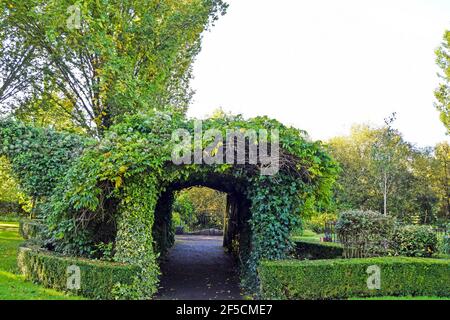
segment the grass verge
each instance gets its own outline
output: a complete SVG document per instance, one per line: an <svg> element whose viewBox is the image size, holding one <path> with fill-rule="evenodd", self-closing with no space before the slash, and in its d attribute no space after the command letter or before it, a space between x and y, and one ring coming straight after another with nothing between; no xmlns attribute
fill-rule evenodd
<svg viewBox="0 0 450 320"><path fill-rule="evenodd" d="M23 276L17 274L17 251L19 246L24 240L18 235L18 223L14 222L0 222L0 300L78 300L83 298L75 296L70 296L58 291L44 288L36 284L26 281Z"/></svg>

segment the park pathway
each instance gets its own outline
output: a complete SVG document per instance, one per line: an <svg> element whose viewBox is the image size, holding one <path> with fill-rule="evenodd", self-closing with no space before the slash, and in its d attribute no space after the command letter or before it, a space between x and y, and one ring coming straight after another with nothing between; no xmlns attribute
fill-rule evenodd
<svg viewBox="0 0 450 320"><path fill-rule="evenodd" d="M235 264L232 257L225 253L222 243L223 238L220 236L210 236L185 235L181 236L176 236L176 242L174 247L170 251L161 266L162 273L159 291L156 298L164 300L190 299L191 300L214 300L218 299L231 300L241 299L239 287L239 278L237 274Z"/></svg>

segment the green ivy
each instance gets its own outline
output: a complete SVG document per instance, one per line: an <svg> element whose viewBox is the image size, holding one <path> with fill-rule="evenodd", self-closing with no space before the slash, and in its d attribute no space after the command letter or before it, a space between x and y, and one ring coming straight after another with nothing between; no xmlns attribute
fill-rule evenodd
<svg viewBox="0 0 450 320"><path fill-rule="evenodd" d="M300 214L312 200L327 201L338 171L336 163L327 153L322 143L309 141L303 131L286 126L265 116L247 120L239 116L227 116L203 121L203 130L214 128L221 131L225 137L226 130L278 129L281 155L288 163L281 166L279 173L273 176L262 176L255 165L232 165L228 164L175 166L171 161L171 153L174 146L171 137L174 130L181 128L193 133L193 122L178 113L164 113L155 111L151 114L140 114L126 117L124 121L110 128L102 140L92 143L83 138L41 129L27 128L13 122L0 131L0 136L4 150L14 149L5 153L12 161L15 172L24 178L20 181L31 187L27 190L35 192L42 183L48 200L42 204L42 215L48 228L45 235L47 247L64 254L90 257L100 243L106 244L111 243L115 261L139 266L141 271L137 273L132 283L114 289L125 298L150 298L156 291L159 272L157 261L158 255L152 233L155 206L162 192L173 183L215 174L231 181L241 181L237 187L250 202L249 243L241 248L242 273L243 285L250 290L256 290L258 286L257 269L261 260L273 260L285 258L293 247L290 237L291 230L298 225ZM56 151L48 153L50 160L44 162L38 170L25 163L40 165L40 153L16 148L21 138L28 135L38 150L45 143Z"/></svg>
<svg viewBox="0 0 450 320"><path fill-rule="evenodd" d="M0 155L4 155L10 160L13 171L19 180L22 190L32 197L37 200L50 196L57 185L62 179L75 160L80 154L89 141L87 138L73 134L56 131L52 129L44 129L34 128L12 120L4 120L0 122Z"/></svg>

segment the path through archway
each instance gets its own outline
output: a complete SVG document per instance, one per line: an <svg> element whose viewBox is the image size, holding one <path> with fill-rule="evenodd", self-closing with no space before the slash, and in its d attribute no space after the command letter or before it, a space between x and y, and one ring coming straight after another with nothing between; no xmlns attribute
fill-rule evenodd
<svg viewBox="0 0 450 320"><path fill-rule="evenodd" d="M220 183L211 184L206 181L192 180L185 183L173 185L160 197L155 211L154 238L160 240L157 245L162 255L160 262L161 273L158 299L224 299L228 300L241 299L239 281L238 262L240 240L247 237L240 235L243 230L244 221L249 216L241 217L249 210L243 210L245 201L232 184L226 186L224 177L220 178ZM186 213L180 215L181 209L186 207L186 203L191 203L195 211L195 217L186 218ZM179 225L173 225L175 220L182 224L184 232L173 239L173 230ZM216 206L208 202L215 201L222 202ZM205 213L211 213L206 215L208 223L204 225ZM175 211L177 219L172 219ZM197 232L206 228L206 232ZM210 230L215 230L212 236ZM223 231L223 235L216 234Z"/></svg>
<svg viewBox="0 0 450 320"><path fill-rule="evenodd" d="M174 246L169 252L161 264L161 269L162 275L159 290L157 296L158 299L178 299L211 300L221 299L226 300L235 300L241 298L239 286L239 278L236 265L233 257L224 251L222 236L185 235L176 236L176 241Z"/></svg>

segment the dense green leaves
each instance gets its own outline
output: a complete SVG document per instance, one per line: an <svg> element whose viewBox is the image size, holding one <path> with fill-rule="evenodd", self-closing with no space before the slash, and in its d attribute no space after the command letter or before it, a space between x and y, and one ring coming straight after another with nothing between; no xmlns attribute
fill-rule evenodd
<svg viewBox="0 0 450 320"><path fill-rule="evenodd" d="M405 141L400 133L387 127L376 128L364 125L353 127L350 136L337 137L329 140L330 152L339 163L342 169L334 191L335 211L354 209L371 210L384 212L384 196L386 196L387 215L393 215L407 223L417 222L424 223L434 223L448 219L449 209L449 201L448 186L450 182L449 148L447 143L438 144L434 149L430 148L420 149Z"/></svg>
<svg viewBox="0 0 450 320"><path fill-rule="evenodd" d="M348 258L393 255L420 257L430 257L437 252L438 241L435 231L431 226L419 225L401 225L396 223L395 219L391 216L386 216L376 212L355 210L344 212L341 214L336 224L336 232L340 242L344 248L344 257Z"/></svg>
<svg viewBox="0 0 450 320"><path fill-rule="evenodd" d="M343 248L340 244L331 242L325 242L303 241L295 241L295 251L297 259L315 260L322 259L331 259L342 258L343 254Z"/></svg>
<svg viewBox="0 0 450 320"><path fill-rule="evenodd" d="M397 228L394 234L392 243L395 254L404 256L421 257L431 257L437 250L437 246L438 242L436 234L432 227L428 226L406 225Z"/></svg>
<svg viewBox="0 0 450 320"><path fill-rule="evenodd" d="M296 260L263 262L259 268L262 296L267 299L340 299L353 297L386 296L447 296L450 289L450 276L449 271L450 261L424 258L386 257L381 258L347 259L335 259L308 261L300 261ZM381 287L375 290L368 288L368 281L374 266L379 267Z"/></svg>
<svg viewBox="0 0 450 320"><path fill-rule="evenodd" d="M437 64L442 71L439 75L442 80L441 84L439 86L435 91L435 95L437 102L435 105L440 112L440 116L441 120L447 129L447 132L450 133L450 31L445 31L444 38L441 47L436 50L436 60Z"/></svg>
<svg viewBox="0 0 450 320"><path fill-rule="evenodd" d="M175 166L170 157L175 143L170 139L175 129L184 128L193 134L193 124L179 113L164 113L155 111L150 114L142 114L126 117L124 121L108 130L101 141L86 144L81 155L77 157L85 140L73 135L57 133L51 130L30 128L11 122L1 131L4 149L20 176L30 178L23 180L26 187L36 195L45 196L46 200L41 207L42 215L46 222L45 244L65 254L91 256L98 253L98 248L111 243L115 261L140 265L141 269L132 284L119 288L123 297L150 297L155 292L158 270L152 235L155 206L160 195L171 183L214 173L232 181L241 181L240 191L249 199L251 212L249 237L252 247L244 246L240 252L244 270L244 285L255 290L257 285L256 269L261 259L278 259L286 257L293 247L290 238L291 230L298 224L299 214L311 198L325 200L329 195L338 170L336 164L327 154L320 143L307 141L301 131L283 126L278 122L265 117L246 120L239 116L218 117L203 122L204 130L214 128L221 131L225 137L226 130L279 129L279 141L282 151L280 172L274 176L261 175L257 165L233 165L227 164ZM29 137L30 144L23 144L23 137ZM48 156L42 160L42 153Z"/></svg>
<svg viewBox="0 0 450 320"><path fill-rule="evenodd" d="M212 228L223 229L224 220L224 216L226 212L226 194L213 189L201 187L195 187L186 190L182 190L177 196L173 206L173 212L179 214L180 220L176 226L183 226L192 231L201 229Z"/></svg>
<svg viewBox="0 0 450 320"><path fill-rule="evenodd" d="M120 289L128 285L132 282L134 276L138 270L136 266L120 264L108 262L62 257L49 252L42 252L24 247L19 249L18 261L19 269L26 278L33 281L38 282L47 287L54 288L63 291L67 291L67 267L74 265L80 267L80 284L81 286L79 290L72 290L72 293L95 299L116 299L121 298Z"/></svg>
<svg viewBox="0 0 450 320"><path fill-rule="evenodd" d="M16 177L18 178L22 190L28 195L37 200L50 196L58 183L60 182L75 159L79 156L82 151L83 147L87 144L87 140L81 136L58 132L51 129L39 129L27 126L17 122L8 120L0 120L0 155L6 156L9 160Z"/></svg>
<svg viewBox="0 0 450 320"><path fill-rule="evenodd" d="M170 0L140 0L102 1L92 0L75 2L71 0L10 0L0 2L0 45L6 50L0 50L1 71L5 71L5 78L0 80L0 99L10 99L7 110L19 108L22 101L47 99L58 105L61 112L68 112L77 124L93 135L97 135L126 113L133 114L155 108L162 109L173 107L185 110L191 96L189 81L191 77L191 63L200 49L201 34L225 11L226 5L220 0L190 0L186 1Z"/></svg>
<svg viewBox="0 0 450 320"><path fill-rule="evenodd" d="M380 213L369 211L354 210L341 213L335 227L340 242L344 247L344 256L347 258L358 258L382 255L387 255L390 244L390 240L394 231L395 221L393 217L380 214Z"/></svg>
<svg viewBox="0 0 450 320"><path fill-rule="evenodd" d="M11 167L8 161L5 157L0 157L0 182L1 180L0 189L0 202L9 203L18 203L21 199L21 193L19 187L17 183L12 175Z"/></svg>

